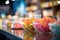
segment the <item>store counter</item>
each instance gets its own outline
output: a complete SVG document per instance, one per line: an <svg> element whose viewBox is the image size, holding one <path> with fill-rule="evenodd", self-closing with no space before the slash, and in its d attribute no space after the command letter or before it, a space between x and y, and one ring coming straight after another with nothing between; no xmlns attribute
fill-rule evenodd
<svg viewBox="0 0 60 40"><path fill-rule="evenodd" d="M1 30L0 31L0 40L24 40L8 32Z"/></svg>

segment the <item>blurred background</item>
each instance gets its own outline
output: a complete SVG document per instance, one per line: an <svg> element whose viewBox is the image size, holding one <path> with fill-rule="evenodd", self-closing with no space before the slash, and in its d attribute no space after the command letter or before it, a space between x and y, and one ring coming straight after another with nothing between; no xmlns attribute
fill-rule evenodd
<svg viewBox="0 0 60 40"><path fill-rule="evenodd" d="M0 0L0 29L4 30L16 35L21 36L24 31L22 25L21 24L24 24L21 22L26 19L37 18L39 19L39 18L43 18L44 16L52 17L58 20L56 20L60 22L59 20L60 20L60 0ZM20 23L21 23L21 24Z"/></svg>
<svg viewBox="0 0 60 40"><path fill-rule="evenodd" d="M36 17L36 13L38 15L42 14L45 15L45 12L53 12L51 14L51 16L56 15L60 8L59 4L60 6L60 1L58 0L1 0L0 3L0 13L1 15L0 16L4 15L5 16L9 14L13 16L17 14L18 14L23 17L24 16L30 16L28 15L33 14L34 17ZM48 13L48 14L49 14L50 13Z"/></svg>

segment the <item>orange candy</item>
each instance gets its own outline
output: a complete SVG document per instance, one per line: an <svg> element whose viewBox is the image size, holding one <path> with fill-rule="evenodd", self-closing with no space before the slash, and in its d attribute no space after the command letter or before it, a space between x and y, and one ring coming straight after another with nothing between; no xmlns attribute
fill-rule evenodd
<svg viewBox="0 0 60 40"><path fill-rule="evenodd" d="M26 20L25 19L24 24L31 24L33 22L30 20Z"/></svg>

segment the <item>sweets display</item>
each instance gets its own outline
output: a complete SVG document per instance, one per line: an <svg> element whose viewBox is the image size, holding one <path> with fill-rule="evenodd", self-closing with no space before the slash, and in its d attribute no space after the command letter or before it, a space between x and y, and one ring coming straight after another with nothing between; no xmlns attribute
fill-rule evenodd
<svg viewBox="0 0 60 40"><path fill-rule="evenodd" d="M49 17L44 17L42 18L33 18L27 19L29 18L25 19L21 20L23 21L19 21L16 23L14 23L14 28L22 28L27 31L31 31L44 32L50 32L50 28L49 23L53 23L57 21L53 18ZM17 34L18 34L18 36L20 31L18 30L13 32ZM17 20L16 19L16 21L17 21ZM18 22L19 22L19 23L18 24Z"/></svg>
<svg viewBox="0 0 60 40"><path fill-rule="evenodd" d="M33 18L22 21L25 23L23 24L25 29L27 30L31 30L30 31L35 29L35 30L43 32L50 32L49 25L47 24L52 23L56 22L57 21L53 18L49 17L45 17L41 18L37 19L39 18Z"/></svg>

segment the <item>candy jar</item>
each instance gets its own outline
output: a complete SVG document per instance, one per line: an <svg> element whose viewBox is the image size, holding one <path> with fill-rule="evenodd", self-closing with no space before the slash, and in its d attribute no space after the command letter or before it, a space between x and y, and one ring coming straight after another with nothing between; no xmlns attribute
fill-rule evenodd
<svg viewBox="0 0 60 40"><path fill-rule="evenodd" d="M50 27L50 29L52 33L56 35L60 35L60 25L56 24L52 24L51 22Z"/></svg>
<svg viewBox="0 0 60 40"><path fill-rule="evenodd" d="M13 33L18 36L21 36L24 31L21 29L23 29L23 25L20 23L14 23L13 27L14 26L13 28L16 30L13 30Z"/></svg>

